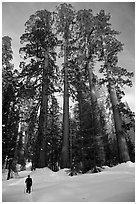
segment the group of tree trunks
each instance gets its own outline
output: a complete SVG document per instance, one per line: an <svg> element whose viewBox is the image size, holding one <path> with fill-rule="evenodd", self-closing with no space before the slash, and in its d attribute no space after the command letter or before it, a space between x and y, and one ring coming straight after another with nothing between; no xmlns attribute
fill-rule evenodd
<svg viewBox="0 0 137 204"><path fill-rule="evenodd" d="M106 164L111 165L131 160L134 161L134 136L131 138L129 131L134 128L134 115L128 106L122 103L121 99L124 93L123 88L124 85L132 86L132 81L133 73L128 72L126 69L118 66L118 53L123 50L123 45L117 38L118 32L112 29L109 22L110 18L110 14L105 14L105 10L101 10L98 14L94 15L91 9L75 11L71 4L62 3L58 6L55 12L50 12L46 10L41 10L30 16L29 20L25 24L25 33L20 37L21 42L24 46L20 48L20 53L24 59L20 64L20 68L15 69L12 63L12 57L11 38L7 36L3 37L2 42L2 66L3 82L2 80L3 92L2 104L3 110L3 141L3 165L7 156L15 162L25 166L25 160L31 160L34 168L48 167L55 171L61 168L70 168L74 171L80 171L85 172L92 168L97 172L97 166L101 166ZM63 114L60 110L56 95L63 93ZM70 107L69 102L71 98L74 103L73 113L70 114ZM99 62L100 65L99 73L102 74L102 78L98 78L96 67ZM104 88L106 95L99 103L100 94ZM59 66L60 57L62 57L63 63ZM109 129L107 125L110 115ZM64 89L61 87L64 83ZM11 170L11 162L9 165Z"/></svg>

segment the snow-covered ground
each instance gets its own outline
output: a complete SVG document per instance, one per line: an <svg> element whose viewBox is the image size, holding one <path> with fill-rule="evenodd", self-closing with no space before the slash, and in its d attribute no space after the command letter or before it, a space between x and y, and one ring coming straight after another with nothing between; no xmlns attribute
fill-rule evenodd
<svg viewBox="0 0 137 204"><path fill-rule="evenodd" d="M135 202L135 164L131 162L126 162L128 163L123 163L111 168L107 167L101 172L93 174L89 173L75 176L68 176L65 171L66 170L61 170L57 172L52 172L49 168L37 169L32 172L28 171L24 171L20 172L18 177L8 180L8 181L3 176L2 187L2 201L5 202ZM25 187L24 183L25 179L28 174L30 173L33 180L33 188L31 194L25 194Z"/></svg>

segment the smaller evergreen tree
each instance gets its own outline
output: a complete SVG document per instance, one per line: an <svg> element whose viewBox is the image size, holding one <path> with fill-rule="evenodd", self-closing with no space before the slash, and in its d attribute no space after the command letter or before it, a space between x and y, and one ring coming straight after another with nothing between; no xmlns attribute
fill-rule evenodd
<svg viewBox="0 0 137 204"><path fill-rule="evenodd" d="M4 162L7 155L9 159L10 158L14 158L15 149L16 145L16 141L18 132L19 112L18 93L18 87L17 72L14 68L13 64L12 63L12 53L13 55L11 44L12 39L8 36L4 36L2 39L2 162Z"/></svg>

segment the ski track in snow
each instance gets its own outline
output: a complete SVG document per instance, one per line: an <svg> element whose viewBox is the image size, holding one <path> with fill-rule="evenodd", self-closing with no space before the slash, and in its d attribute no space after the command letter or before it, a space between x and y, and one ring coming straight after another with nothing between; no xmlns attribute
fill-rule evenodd
<svg viewBox="0 0 137 204"><path fill-rule="evenodd" d="M29 202L33 202L32 196L31 192L30 194L27 194L27 199L28 197Z"/></svg>

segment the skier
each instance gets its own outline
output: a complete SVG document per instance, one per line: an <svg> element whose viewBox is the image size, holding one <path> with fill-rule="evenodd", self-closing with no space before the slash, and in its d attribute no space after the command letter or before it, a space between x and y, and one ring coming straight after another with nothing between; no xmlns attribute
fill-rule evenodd
<svg viewBox="0 0 137 204"><path fill-rule="evenodd" d="M32 177L31 179L29 174L28 177L25 181L26 185L26 193L30 193L31 191L32 181Z"/></svg>

